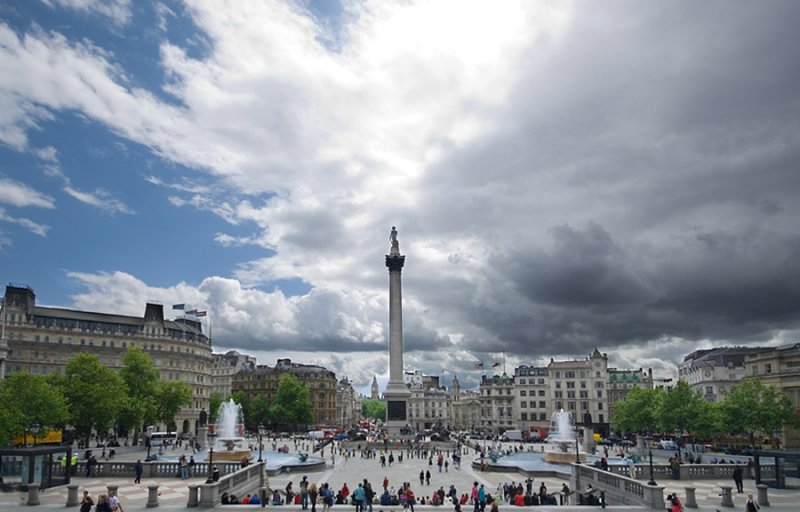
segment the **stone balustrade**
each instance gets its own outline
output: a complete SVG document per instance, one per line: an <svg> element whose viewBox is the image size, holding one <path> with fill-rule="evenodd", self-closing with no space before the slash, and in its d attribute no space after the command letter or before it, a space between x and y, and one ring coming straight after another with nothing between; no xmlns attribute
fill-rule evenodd
<svg viewBox="0 0 800 512"><path fill-rule="evenodd" d="M608 505L633 505L644 506L654 509L664 509L664 485L651 486L629 477L587 465L573 464L575 470L572 480L572 485L577 493L585 492L589 485L598 492L604 491Z"/></svg>

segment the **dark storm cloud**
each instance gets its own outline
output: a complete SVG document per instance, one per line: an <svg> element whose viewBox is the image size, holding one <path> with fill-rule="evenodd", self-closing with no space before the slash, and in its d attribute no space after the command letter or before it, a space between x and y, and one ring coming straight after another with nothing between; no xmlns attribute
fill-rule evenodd
<svg viewBox="0 0 800 512"><path fill-rule="evenodd" d="M800 4L785 1L766 4L677 2L654 4L611 3L602 10L580 10L561 41L540 42L524 58L525 77L521 78L499 128L440 163L426 180L425 195L434 229L452 225L450 237L480 237L490 248L490 261L472 283L432 276L428 298L432 302L450 300L472 327L465 345L477 352L504 349L517 354L588 354L595 345L608 350L671 337L729 343L770 341L778 331L798 328L800 316L799 215L797 194L800 189L800 45L793 44Z"/></svg>

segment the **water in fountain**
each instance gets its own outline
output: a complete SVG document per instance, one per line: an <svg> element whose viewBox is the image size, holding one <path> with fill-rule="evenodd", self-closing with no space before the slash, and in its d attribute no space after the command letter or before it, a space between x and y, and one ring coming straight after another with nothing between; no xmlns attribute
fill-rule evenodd
<svg viewBox="0 0 800 512"><path fill-rule="evenodd" d="M551 427L549 435L549 440L555 442L574 442L576 437L574 430L573 414L562 409L554 413L551 422Z"/></svg>
<svg viewBox="0 0 800 512"><path fill-rule="evenodd" d="M544 461L552 463L571 463L577 460L585 461L586 457L586 453L581 453L576 441L577 437L574 428L574 419L572 413L561 409L553 414L551 422L551 427L547 442L544 447ZM578 448L578 453L573 452L572 448Z"/></svg>
<svg viewBox="0 0 800 512"><path fill-rule="evenodd" d="M217 438L214 443L213 447L214 451L214 457L219 460L233 461L238 462L243 458L252 458L249 448L246 445L245 440L239 431L239 425L243 425L243 420L241 406L232 399L221 404L217 416L217 421L215 431Z"/></svg>
<svg viewBox="0 0 800 512"><path fill-rule="evenodd" d="M238 431L238 426L243 423L242 416L241 406L231 399L227 402L224 402L220 405L218 415L216 427L216 431L218 438L225 439L232 439L242 437Z"/></svg>

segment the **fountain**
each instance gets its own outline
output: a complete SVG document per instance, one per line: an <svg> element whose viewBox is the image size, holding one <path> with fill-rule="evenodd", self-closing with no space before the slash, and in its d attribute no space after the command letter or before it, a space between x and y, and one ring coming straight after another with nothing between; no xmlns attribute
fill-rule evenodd
<svg viewBox="0 0 800 512"><path fill-rule="evenodd" d="M232 400L221 404L218 412L215 430L217 437L213 446L214 460L239 462L244 458L251 459L252 455L251 451L248 447L239 426L243 424L242 417L241 406Z"/></svg>
<svg viewBox="0 0 800 512"><path fill-rule="evenodd" d="M550 432L544 447L544 461L552 463L571 463L576 461L576 459L582 462L586 462L586 454L580 451L576 439L577 439L574 426L573 414L562 409L553 413ZM577 455L575 449L578 449Z"/></svg>

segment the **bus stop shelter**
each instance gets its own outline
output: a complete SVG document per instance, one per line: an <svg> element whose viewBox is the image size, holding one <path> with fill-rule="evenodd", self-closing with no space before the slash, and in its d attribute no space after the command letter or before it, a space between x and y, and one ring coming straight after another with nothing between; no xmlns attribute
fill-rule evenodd
<svg viewBox="0 0 800 512"><path fill-rule="evenodd" d="M27 491L29 483L38 483L40 489L69 484L71 475L75 469L65 467L73 463L72 450L71 446L36 446L32 447L12 448L0 448L0 488L4 491ZM64 466L64 471L53 470L60 464Z"/></svg>

